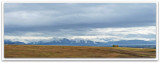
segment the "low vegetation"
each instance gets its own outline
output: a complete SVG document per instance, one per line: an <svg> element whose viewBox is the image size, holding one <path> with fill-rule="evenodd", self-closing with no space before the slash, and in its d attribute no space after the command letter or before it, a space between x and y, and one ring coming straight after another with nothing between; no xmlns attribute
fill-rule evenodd
<svg viewBox="0 0 160 63"><path fill-rule="evenodd" d="M5 58L155 58L156 56L156 49L142 48L136 48L120 47L99 47L83 46L61 46L45 45L5 45L4 50L4 54Z"/></svg>
<svg viewBox="0 0 160 63"><path fill-rule="evenodd" d="M112 45L112 47L120 47L117 45Z"/></svg>

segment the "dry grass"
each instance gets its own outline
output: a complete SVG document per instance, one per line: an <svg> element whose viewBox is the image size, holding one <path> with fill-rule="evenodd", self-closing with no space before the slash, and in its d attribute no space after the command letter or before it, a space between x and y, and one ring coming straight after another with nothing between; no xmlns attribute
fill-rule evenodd
<svg viewBox="0 0 160 63"><path fill-rule="evenodd" d="M57 46L49 45L51 46L45 45L5 45L4 54L5 58L155 58L156 54L156 50L155 49L139 48L135 48L119 47L97 47L81 46Z"/></svg>

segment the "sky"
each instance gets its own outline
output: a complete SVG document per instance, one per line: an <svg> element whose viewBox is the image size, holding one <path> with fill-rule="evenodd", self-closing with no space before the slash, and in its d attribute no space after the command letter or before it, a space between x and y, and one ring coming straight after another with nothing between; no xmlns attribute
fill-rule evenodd
<svg viewBox="0 0 160 63"><path fill-rule="evenodd" d="M34 41L40 41L44 40L46 41L53 40L57 40L62 38L75 39L91 40L97 42L107 42L111 41L130 40L138 40L151 41L156 40L156 4L154 3L5 3L4 6L4 30L5 38L6 40L19 41L26 42L26 43Z"/></svg>

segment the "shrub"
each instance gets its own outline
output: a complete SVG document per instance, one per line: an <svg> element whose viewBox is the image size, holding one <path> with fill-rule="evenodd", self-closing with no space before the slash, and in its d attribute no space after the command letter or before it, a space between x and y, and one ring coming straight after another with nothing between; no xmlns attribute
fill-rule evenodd
<svg viewBox="0 0 160 63"><path fill-rule="evenodd" d="M117 45L112 45L112 47L120 47Z"/></svg>

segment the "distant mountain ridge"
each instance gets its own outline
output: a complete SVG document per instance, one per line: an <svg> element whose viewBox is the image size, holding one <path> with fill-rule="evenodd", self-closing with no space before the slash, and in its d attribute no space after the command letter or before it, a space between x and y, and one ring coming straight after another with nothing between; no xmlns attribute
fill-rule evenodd
<svg viewBox="0 0 160 63"><path fill-rule="evenodd" d="M88 40L78 40L80 41L65 39L67 38L63 38L63 39L56 41L58 40L54 40L47 42L42 41L34 42L26 43L18 41L13 42L13 41L8 40L4 40L5 45L6 44L10 44L23 45L59 45L74 46L105 46L120 45L145 45L154 44L155 46L156 42L157 41L150 41L136 40L125 40L117 41L103 42L95 42Z"/></svg>

